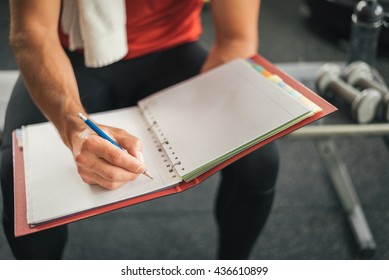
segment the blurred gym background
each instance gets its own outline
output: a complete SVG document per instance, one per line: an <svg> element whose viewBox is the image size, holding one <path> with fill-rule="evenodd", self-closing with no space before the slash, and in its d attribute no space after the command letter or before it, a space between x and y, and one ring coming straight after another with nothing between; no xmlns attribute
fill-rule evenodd
<svg viewBox="0 0 389 280"><path fill-rule="evenodd" d="M295 140L287 138L278 140L281 153L281 167L277 184L277 191L272 213L252 253L251 259L389 259L389 153L384 137L378 135L359 137L338 137L334 139L338 150L338 155L347 168L376 246L374 251L361 252L341 203L318 152L315 140L302 138ZM181 194L156 200L84 220L70 225L70 239L64 257L68 259L215 259L217 233L213 213L213 205L219 177L216 175L200 185ZM346 63L348 53L351 16L356 0L262 0L259 28L260 54L282 68L291 65L319 65L327 62ZM8 41L9 27L9 5L7 0L0 0L0 121L2 122L6 106L17 69ZM389 28L382 27L375 67L383 79L389 80ZM201 42L208 49L214 40L210 9L206 5L202 13L204 30ZM13 259L4 234L0 231L0 259ZM389 0L380 0L387 16L389 10Z"/></svg>

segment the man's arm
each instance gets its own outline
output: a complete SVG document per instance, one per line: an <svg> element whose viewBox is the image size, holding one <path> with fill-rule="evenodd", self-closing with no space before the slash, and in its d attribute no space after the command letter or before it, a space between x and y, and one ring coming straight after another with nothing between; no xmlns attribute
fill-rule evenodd
<svg viewBox="0 0 389 280"><path fill-rule="evenodd" d="M26 85L33 100L48 119L54 123L66 145L70 148L71 144L68 132L75 127L82 128L76 122L73 116L79 111L84 112L83 108L80 101L76 82L71 65L64 52L60 44L58 33L58 24L60 9L60 0L43 1L14 0L10 2L11 10L11 19L10 42L15 55L16 60L23 75Z"/></svg>
<svg viewBox="0 0 389 280"><path fill-rule="evenodd" d="M137 159L141 144L139 140L122 130L106 127L105 128L130 155L117 148L105 140L92 133L87 137L79 137L85 129L85 124L78 119L77 112L86 113L81 103L75 77L71 64L60 43L58 32L58 27L61 5L60 0L43 1L39 0L10 0L11 19L10 42L25 83L32 98L41 111L56 127L63 141L73 152L79 172L85 182L93 184L97 183L107 188L115 188L127 181L135 179L137 175L144 172L144 164Z"/></svg>
<svg viewBox="0 0 389 280"><path fill-rule="evenodd" d="M205 71L216 66L236 58L245 58L255 54L258 48L258 20L259 16L260 0L211 0L210 4L212 12L212 16L215 29L215 42L201 71Z"/></svg>

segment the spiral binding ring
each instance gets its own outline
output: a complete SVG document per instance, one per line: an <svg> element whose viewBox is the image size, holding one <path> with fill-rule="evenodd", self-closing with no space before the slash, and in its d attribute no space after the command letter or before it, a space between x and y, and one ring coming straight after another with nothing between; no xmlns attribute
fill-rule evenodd
<svg viewBox="0 0 389 280"><path fill-rule="evenodd" d="M181 165L181 161L177 161L179 162L174 163L170 169L169 170L170 173L174 171L173 170L174 166Z"/></svg>
<svg viewBox="0 0 389 280"><path fill-rule="evenodd" d="M162 150L162 146L166 144L167 146L169 143L169 141L165 141L161 143L156 147L158 147L158 151L161 152Z"/></svg>

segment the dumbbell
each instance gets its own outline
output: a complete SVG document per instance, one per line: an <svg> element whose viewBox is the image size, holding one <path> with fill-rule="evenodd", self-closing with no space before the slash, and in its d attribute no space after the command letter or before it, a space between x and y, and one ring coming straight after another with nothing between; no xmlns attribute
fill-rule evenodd
<svg viewBox="0 0 389 280"><path fill-rule="evenodd" d="M366 89L361 92L356 89L342 80L342 73L341 69L338 65L330 63L326 63L318 70L315 81L316 86L320 93L325 95L330 92L339 97L351 105L351 112L354 120L359 123L368 123L372 121L376 115L376 111L381 99L380 93L374 89Z"/></svg>
<svg viewBox="0 0 389 280"><path fill-rule="evenodd" d="M380 109L380 115L387 121L389 121L389 90L385 86L378 82L374 80L374 76L373 72L371 68L367 63L360 61L355 61L347 66L344 71L345 75L345 79L346 79L348 83L361 89L372 88L376 90L381 94L382 102L382 106Z"/></svg>

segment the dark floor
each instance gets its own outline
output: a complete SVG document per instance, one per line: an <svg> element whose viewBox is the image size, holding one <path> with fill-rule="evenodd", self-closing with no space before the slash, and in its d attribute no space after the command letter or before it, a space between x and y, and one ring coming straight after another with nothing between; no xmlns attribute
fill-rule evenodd
<svg viewBox="0 0 389 280"><path fill-rule="evenodd" d="M65 255L65 259L211 259L215 257L216 239L216 228L213 216L213 203L219 177L216 175L204 183L184 193L116 211L70 225L70 238ZM334 190L322 165L313 141L309 140L282 140L278 141L282 157L281 168L277 184L277 194L271 216L252 253L252 259L359 259L356 245L352 233ZM344 61L346 57L347 41L343 39L336 39L316 27L307 20L307 11L300 0L262 0L262 6L259 29L260 39L260 53L273 62ZM381 137L347 138L336 139L340 155L346 163L377 244L377 249L372 259L389 259L389 173L387 169L389 162L389 154L385 144ZM15 64L11 57L11 53L7 45L7 1L0 0L0 70L15 69ZM204 31L202 42L209 47L212 41L212 31L209 9L203 11ZM377 68L389 82L389 55L380 49ZM0 233L0 259L13 259L12 255L2 233Z"/></svg>

